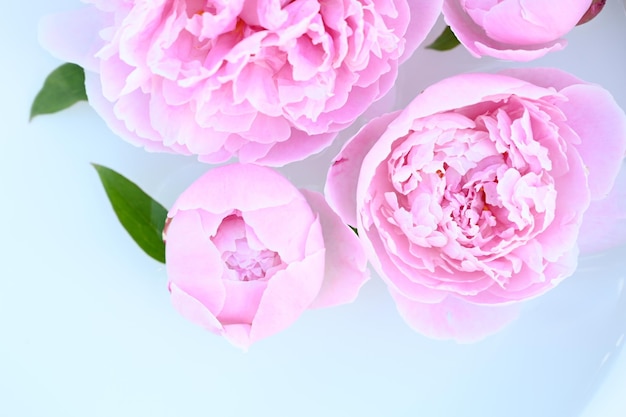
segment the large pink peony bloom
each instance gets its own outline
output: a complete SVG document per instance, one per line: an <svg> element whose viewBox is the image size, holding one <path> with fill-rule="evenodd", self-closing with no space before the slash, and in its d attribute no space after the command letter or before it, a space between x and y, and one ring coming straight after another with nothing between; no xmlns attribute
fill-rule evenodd
<svg viewBox="0 0 626 417"><path fill-rule="evenodd" d="M235 345L246 348L252 343L282 330L291 324L308 308L326 307L353 301L367 278L365 254L356 236L329 207L321 194L308 191L300 191L278 173L268 168L252 165L233 164L213 169L200 178L181 194L169 213L165 231L166 249L166 265L173 304L183 316L213 332L224 336Z"/></svg>
<svg viewBox="0 0 626 417"><path fill-rule="evenodd" d="M563 36L575 27L590 7L592 0L529 0L525 1L513 0L444 0L443 13L446 21L461 43L475 56L487 56L516 61L529 61L540 57L549 52L563 49L567 43Z"/></svg>
<svg viewBox="0 0 626 417"><path fill-rule="evenodd" d="M375 101L389 91L395 81L399 62L411 54L431 29L440 11L442 0L404 0L114 0L91 0L92 6L70 13L50 17L42 22L40 38L44 45L62 59L77 63L87 69L86 85L90 103L117 134L146 149L199 155L200 160L213 163L223 162L237 155L241 161L278 165L305 158L329 145L338 131L348 126Z"/></svg>
<svg viewBox="0 0 626 417"><path fill-rule="evenodd" d="M610 218L626 217L624 202L606 202L626 154L626 117L607 91L597 86L585 83L566 73L551 69L526 69L497 74L467 74L448 78L428 88L402 111L373 120L348 142L331 167L326 188L327 199L348 224L356 225L370 261L389 286L401 314L412 327L433 337L466 341L476 339L505 325L515 314L515 308L495 310L493 306L505 306L543 294L576 271L579 242L589 250L609 240L613 245L624 241L626 236L599 236L611 227L587 228L584 236L578 234L584 219L586 223L610 224ZM611 193L612 198L620 198L624 191Z"/></svg>

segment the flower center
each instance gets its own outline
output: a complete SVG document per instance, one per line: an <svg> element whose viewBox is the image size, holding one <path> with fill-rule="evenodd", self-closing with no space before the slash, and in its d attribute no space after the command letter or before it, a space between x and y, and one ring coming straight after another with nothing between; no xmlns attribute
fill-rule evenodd
<svg viewBox="0 0 626 417"><path fill-rule="evenodd" d="M255 250L250 248L247 241L242 239L235 240L236 251L226 251L222 256L227 267L231 270L236 272L239 281L251 281L265 278L268 271L273 268L281 264L280 256L275 252L268 250Z"/></svg>
<svg viewBox="0 0 626 417"><path fill-rule="evenodd" d="M226 217L220 225L215 236L211 239L219 251L226 268L225 278L240 281L267 280L278 271L285 268L285 265L277 252L265 248L239 214L233 214Z"/></svg>

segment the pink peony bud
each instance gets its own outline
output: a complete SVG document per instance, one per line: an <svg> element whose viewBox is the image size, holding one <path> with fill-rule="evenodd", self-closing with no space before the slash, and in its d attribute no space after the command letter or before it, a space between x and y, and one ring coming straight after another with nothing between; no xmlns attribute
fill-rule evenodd
<svg viewBox="0 0 626 417"><path fill-rule="evenodd" d="M319 193L298 189L276 171L261 166L233 164L212 169L183 192L169 213L165 231L167 272L173 305L186 318L225 338L235 345L246 349L253 343L287 328L307 309L326 307L352 302L368 277L365 254L355 234L341 222Z"/></svg>

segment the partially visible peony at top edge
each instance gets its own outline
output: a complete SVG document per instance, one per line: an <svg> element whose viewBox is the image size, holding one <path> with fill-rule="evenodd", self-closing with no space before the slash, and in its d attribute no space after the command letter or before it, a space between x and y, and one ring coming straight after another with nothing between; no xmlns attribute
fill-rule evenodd
<svg viewBox="0 0 626 417"><path fill-rule="evenodd" d="M240 161L277 166L306 158L330 145L338 131L348 126L374 102L386 94L396 81L398 64L408 57L426 37L440 13L442 0L211 0L203 1L181 0L117 0L111 1L91 0L88 7L44 18L40 26L40 42L58 58L84 66L86 70L86 88L90 103L114 132L130 142L147 150L196 155L204 162L219 163L237 156Z"/></svg>
<svg viewBox="0 0 626 417"><path fill-rule="evenodd" d="M443 13L446 21L458 39L472 55L477 57L486 56L515 61L528 61L539 58L550 52L563 49L567 43L563 37L578 24L592 4L592 0L530 0L522 2L518 0L476 0L472 1L462 0L444 0Z"/></svg>

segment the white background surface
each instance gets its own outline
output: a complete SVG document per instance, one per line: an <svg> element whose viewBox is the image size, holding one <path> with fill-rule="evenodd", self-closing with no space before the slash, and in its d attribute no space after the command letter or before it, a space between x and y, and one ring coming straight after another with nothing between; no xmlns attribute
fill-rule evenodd
<svg viewBox="0 0 626 417"><path fill-rule="evenodd" d="M2 137L0 155L0 220L0 417L62 416L67 417L319 416L538 417L614 417L626 415L626 355L621 351L626 327L626 299L623 290L626 273L625 248L582 261L580 271L546 296L527 304L520 319L498 334L472 346L429 340L411 331L399 317L383 285L375 279L366 284L359 299L353 305L307 312L293 327L241 353L221 339L185 321L170 307L164 268L143 254L119 226L89 161L107 165L125 174L168 207L187 184L208 168L186 158L146 153L113 136L85 102L61 113L27 122L30 104L47 74L60 64L37 44L37 22L42 15L81 6L75 0L32 0L27 3L7 2L0 17L3 57L0 69ZM526 66L556 66L604 86L626 107L626 17L621 1L610 0L599 18L569 34L570 47ZM426 85L446 76L467 70L512 66L485 59L475 60L460 48L448 53L420 51L402 69L397 104L404 105ZM320 189L333 150L286 170L298 185Z"/></svg>

